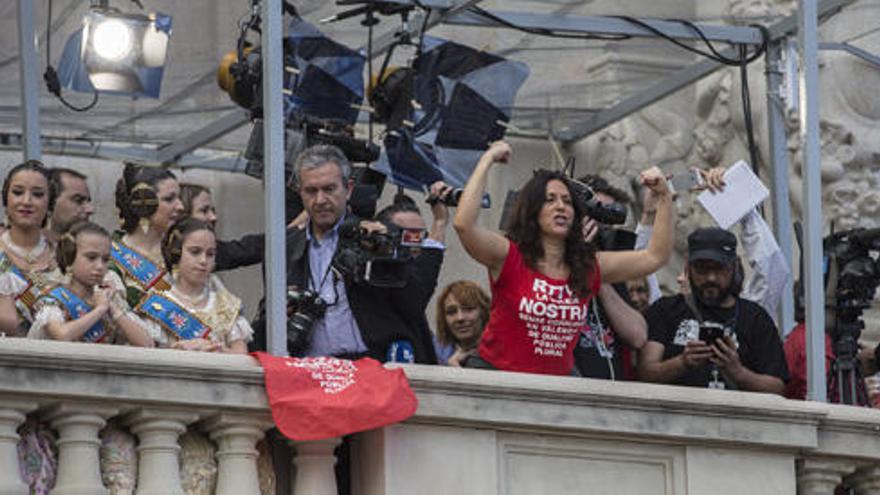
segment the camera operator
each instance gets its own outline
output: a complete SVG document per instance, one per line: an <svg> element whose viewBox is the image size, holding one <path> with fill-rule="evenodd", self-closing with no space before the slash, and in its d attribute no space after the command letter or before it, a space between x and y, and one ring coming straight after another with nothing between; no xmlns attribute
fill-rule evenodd
<svg viewBox="0 0 880 495"><path fill-rule="evenodd" d="M295 164L295 176L297 188L308 216L308 222L304 229L288 229L286 242L288 295L296 296L289 302L289 319L300 325L288 333L288 348L292 355L307 356L331 356L352 359L368 356L384 362L389 348L393 343L405 340L412 344L415 363L437 363L430 337L425 341L411 325L403 308L410 308L420 303L419 292L413 289L423 281L409 279L403 289L376 287L346 279L334 265L334 258L341 246L340 237L344 221L360 223L353 227L377 231L386 230L385 226L376 222L360 222L348 212L348 202L353 186L350 163L340 149L331 145L318 145L307 148L299 155ZM256 332L265 334L265 317L262 303L261 309L254 326ZM408 274L415 278L417 270L408 270Z"/></svg>
<svg viewBox="0 0 880 495"><path fill-rule="evenodd" d="M437 181L430 188L428 196L433 218L431 229L419 248L413 249L413 259L408 268L410 273L408 279L413 282L400 289L391 289L396 293L404 290L407 294L396 294L397 299L411 301L411 303L397 308L410 333L395 336L395 342L387 357L389 361L412 362L411 356L406 356L413 343L407 343L410 336L414 336L421 346L428 345L434 351L432 335L426 316L426 310L436 287L444 255L446 230L449 218L448 208L445 202L452 192L452 188L441 181ZM426 232L426 226L418 207L410 197L402 194L397 194L392 204L380 211L376 216L376 220L384 225L390 225L411 232Z"/></svg>
<svg viewBox="0 0 880 495"><path fill-rule="evenodd" d="M631 366L627 366L629 350L640 350L647 340L647 324L643 316L631 306L621 294L626 292L626 285L602 283L597 298L593 298L587 312L587 325L581 332L574 351L575 363L578 371L583 377L609 379L624 379L626 374L631 379L633 374ZM578 180L593 189L594 198L603 205L619 204L626 205L629 201L628 195L623 191L612 186L604 179L596 175L585 175ZM613 250L614 246L599 246L598 249ZM600 229L611 228L601 223ZM589 218L589 214L585 214L585 218Z"/></svg>
<svg viewBox="0 0 880 495"><path fill-rule="evenodd" d="M782 394L789 375L777 329L772 319L760 305L740 297L742 274L736 254L736 237L728 231L718 228L699 228L688 236L688 261L686 271L691 293L661 298L648 309L646 316L649 327L649 339L640 356L638 377L645 381L701 387L735 389Z"/></svg>

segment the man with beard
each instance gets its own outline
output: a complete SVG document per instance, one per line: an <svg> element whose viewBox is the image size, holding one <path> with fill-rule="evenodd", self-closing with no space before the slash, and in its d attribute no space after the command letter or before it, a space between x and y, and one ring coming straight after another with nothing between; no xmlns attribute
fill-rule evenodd
<svg viewBox="0 0 880 495"><path fill-rule="evenodd" d="M702 387L745 390L782 394L789 375L781 342L774 321L760 305L739 297L742 278L736 255L736 237L728 231L717 228L700 228L688 236L688 261L686 275L691 289L691 293L661 298L648 309L646 316L649 327L649 340L642 351L638 372L639 378L644 381Z"/></svg>

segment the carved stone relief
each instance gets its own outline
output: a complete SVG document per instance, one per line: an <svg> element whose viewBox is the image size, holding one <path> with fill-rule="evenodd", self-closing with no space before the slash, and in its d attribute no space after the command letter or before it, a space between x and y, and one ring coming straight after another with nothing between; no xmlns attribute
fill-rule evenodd
<svg viewBox="0 0 880 495"><path fill-rule="evenodd" d="M574 150L591 156L596 169L617 185L630 187L636 174L648 164L657 164L670 174L691 166L706 168L729 165L748 156L740 95L739 75L735 68L719 72L696 85L696 100L667 99L579 143ZM820 55L820 94L823 195L823 212L827 229L833 221L836 230L880 226L880 133L880 69L846 53L822 51ZM862 0L848 7L820 27L823 41L850 42L872 53L880 54L880 33L876 29L876 19L880 17L880 0ZM791 0L731 0L712 7L697 6L700 15L719 15L727 22L737 24L768 23L794 12L798 2ZM766 170L769 153L764 62L759 60L749 67L753 119L761 167ZM803 202L799 128L797 114L793 111L787 120L792 215L799 217ZM698 226L711 223L699 207L681 199L679 203L676 248L681 254L686 246L686 234ZM695 121L688 120L690 115L696 115Z"/></svg>

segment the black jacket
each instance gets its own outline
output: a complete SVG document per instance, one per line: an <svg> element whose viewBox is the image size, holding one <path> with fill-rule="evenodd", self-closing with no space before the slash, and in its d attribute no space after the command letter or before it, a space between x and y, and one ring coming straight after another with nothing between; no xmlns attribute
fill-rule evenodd
<svg viewBox="0 0 880 495"><path fill-rule="evenodd" d="M443 259L443 251L439 249L422 249L421 254L408 263L406 286L398 289L373 287L368 285L345 282L347 298L364 342L368 348L368 355L382 362L386 361L387 351L390 344L397 340L409 340L413 346L416 363L436 364L437 360L425 312L436 285ZM305 229L292 229L287 231L287 285L301 288L307 286L308 244ZM253 325L255 332L255 348L265 349L264 304L261 300L258 315Z"/></svg>
<svg viewBox="0 0 880 495"><path fill-rule="evenodd" d="M244 236L237 240L227 241L218 240L217 245L216 262L215 271L222 271L235 269L241 267L253 265L263 261L265 245L265 234L251 234Z"/></svg>

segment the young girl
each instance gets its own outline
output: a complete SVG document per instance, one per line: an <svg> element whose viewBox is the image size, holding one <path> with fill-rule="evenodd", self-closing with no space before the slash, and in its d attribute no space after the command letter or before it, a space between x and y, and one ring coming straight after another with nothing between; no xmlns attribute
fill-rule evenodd
<svg viewBox="0 0 880 495"><path fill-rule="evenodd" d="M216 251L216 240L213 232L205 222L190 218L182 221L170 229L162 243L162 250L167 270L172 273L172 285L169 291L151 291L139 303L136 310L149 320L150 332L159 347L170 347L188 350L245 353L253 332L248 322L242 315L242 304L239 298L230 293L213 274Z"/></svg>
<svg viewBox="0 0 880 495"><path fill-rule="evenodd" d="M172 273L172 287L167 291L151 290L141 301L135 310L147 320L150 333L159 347L208 352L246 353L253 331L242 315L242 305L240 299L230 293L213 274L216 251L216 242L213 232L207 223L189 217L174 225L168 232L162 242L162 252L168 272ZM216 478L215 448L201 432L191 429L180 438L182 487L188 495L208 495L212 493Z"/></svg>
<svg viewBox="0 0 880 495"><path fill-rule="evenodd" d="M163 168L134 166L128 163L116 187L116 203L122 223L123 234L111 244L111 269L118 277L112 277L114 286L123 287L128 304L133 308L150 288L165 290L170 287L170 278L163 268L161 242L170 227L182 216L183 206L179 196L179 185L175 175Z"/></svg>
<svg viewBox="0 0 880 495"><path fill-rule="evenodd" d="M79 222L62 236L56 249L56 257L59 268L66 274L66 281L43 294L35 304L36 317L27 337L31 338L102 343L127 342L135 346L152 347L153 342L140 319L133 314L119 292L105 282L110 256L110 237L106 230L92 222Z"/></svg>

